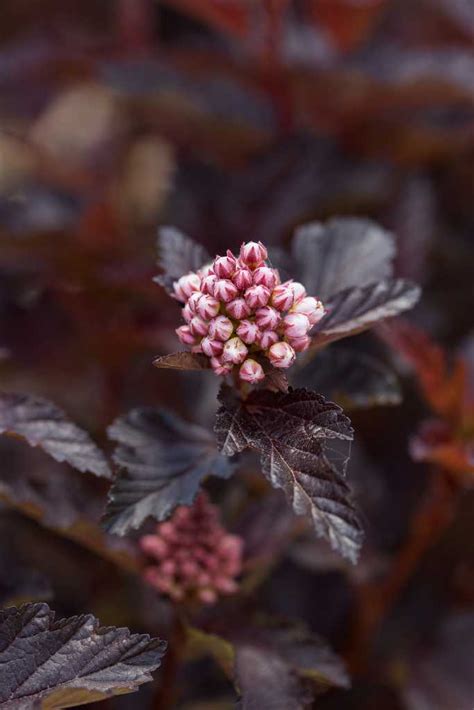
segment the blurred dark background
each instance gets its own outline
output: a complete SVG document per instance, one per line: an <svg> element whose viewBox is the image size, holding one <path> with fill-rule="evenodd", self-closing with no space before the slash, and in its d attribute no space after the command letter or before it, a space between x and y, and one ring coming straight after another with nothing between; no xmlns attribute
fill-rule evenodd
<svg viewBox="0 0 474 710"><path fill-rule="evenodd" d="M397 273L423 284L423 299L410 319L445 348L449 359L461 351L472 365L474 185L474 0L5 0L0 8L0 387L52 398L103 444L105 427L121 412L140 404L161 404L192 420L211 421L215 381L181 373L164 375L150 367L153 356L176 349L177 306L153 283L157 225L174 224L215 253L250 239L285 247L296 225L337 215L367 215L397 234ZM122 571L81 543L88 535L61 534L84 517L95 525L105 502L103 483L74 473L15 442L1 441L1 596L4 604L26 598L47 598L60 613L94 612L103 621L153 633L159 627L160 603ZM465 482L450 524L422 557L387 616L373 652L371 669L356 678L353 691L332 691L317 702L319 708L471 710L474 704L472 683L474 571L472 497ZM361 562L359 576L383 570L406 539L408 524L423 497L432 469L410 459L409 440L429 411L408 371L371 335L351 340L350 348L377 355L399 370L402 404L353 412L357 443L349 469L367 520L369 560ZM257 596L264 611L298 617L342 649L354 600L348 573L318 548L301 546L288 550ZM233 690L211 664L188 669L181 702L188 709L232 707ZM153 708L152 685L135 695L98 704L98 708Z"/></svg>

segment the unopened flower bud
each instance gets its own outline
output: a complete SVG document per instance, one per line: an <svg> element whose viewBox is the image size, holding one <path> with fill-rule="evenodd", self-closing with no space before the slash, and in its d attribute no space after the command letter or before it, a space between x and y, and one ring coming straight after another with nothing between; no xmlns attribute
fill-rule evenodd
<svg viewBox="0 0 474 710"><path fill-rule="evenodd" d="M273 269L269 267L265 266L259 266L253 273L253 283L256 285L262 285L266 287L271 290L275 287L276 283L276 277Z"/></svg>
<svg viewBox="0 0 474 710"><path fill-rule="evenodd" d="M255 314L255 320L260 329L266 329L275 330L279 324L281 319L280 313L276 309L272 307L267 305L262 308L258 309Z"/></svg>
<svg viewBox="0 0 474 710"><path fill-rule="evenodd" d="M191 295L187 301L186 306L188 306L191 311L195 314L197 314L197 310L200 299L201 299L203 294L199 291L194 291Z"/></svg>
<svg viewBox="0 0 474 710"><path fill-rule="evenodd" d="M214 604L217 600L217 593L213 589L209 588L204 588L199 591L198 596L200 601L205 604Z"/></svg>
<svg viewBox="0 0 474 710"><path fill-rule="evenodd" d="M197 306L197 314L205 320L209 320L215 317L219 313L220 305L219 301L212 296L208 295L202 295Z"/></svg>
<svg viewBox="0 0 474 710"><path fill-rule="evenodd" d="M240 291L244 291L248 288L253 285L253 277L252 273L249 269L240 267L236 270L232 278L232 280L235 285Z"/></svg>
<svg viewBox="0 0 474 710"><path fill-rule="evenodd" d="M240 250L240 259L242 263L253 269L261 265L261 263L267 259L268 255L267 250L261 242L250 242L246 243L243 243Z"/></svg>
<svg viewBox="0 0 474 710"><path fill-rule="evenodd" d="M289 344L285 342L277 342L271 346L268 352L268 357L273 366L277 368L287 368L291 366L295 359L295 352Z"/></svg>
<svg viewBox="0 0 474 710"><path fill-rule="evenodd" d="M156 558L157 559L161 559L165 558L168 553L169 547L167 543L161 538L154 535L144 535L140 540L140 546L143 551L147 554Z"/></svg>
<svg viewBox="0 0 474 710"><path fill-rule="evenodd" d="M240 364L245 358L248 352L247 348L243 342L237 337L233 337L225 343L222 357L225 362L231 362L235 364Z"/></svg>
<svg viewBox="0 0 474 710"><path fill-rule="evenodd" d="M214 296L214 289L215 285L218 280L215 274L210 274L203 278L201 285L201 290L203 294Z"/></svg>
<svg viewBox="0 0 474 710"><path fill-rule="evenodd" d="M188 345L194 345L196 342L196 338L192 333L190 327L187 325L183 325L176 329L175 331L179 339L183 344Z"/></svg>
<svg viewBox="0 0 474 710"><path fill-rule="evenodd" d="M261 285L256 285L258 286L253 286L246 290L244 296L247 303L249 307L253 310L255 310L264 306L268 303L271 293L269 289Z"/></svg>
<svg viewBox="0 0 474 710"><path fill-rule="evenodd" d="M259 346L262 350L266 350L274 344L280 340L279 335L275 331L267 330L262 330L260 334L258 341Z"/></svg>
<svg viewBox="0 0 474 710"><path fill-rule="evenodd" d="M291 313L297 313L304 314L308 319L312 327L325 315L325 310L323 304L315 298L306 296L296 303L295 303L291 309Z"/></svg>
<svg viewBox="0 0 474 710"><path fill-rule="evenodd" d="M307 295L305 287L299 282L292 281L288 284L293 293L294 299L293 303L295 304Z"/></svg>
<svg viewBox="0 0 474 710"><path fill-rule="evenodd" d="M189 329L190 327L191 332L194 336L201 337L206 335L208 331L208 323L204 319L199 316L194 316L191 320L189 324Z"/></svg>
<svg viewBox="0 0 474 710"><path fill-rule="evenodd" d="M265 375L262 367L259 363L252 359L246 359L241 366L239 370L239 377L244 381L248 382L252 384L256 383L264 379Z"/></svg>
<svg viewBox="0 0 474 710"><path fill-rule="evenodd" d="M286 311L290 309L293 304L294 299L294 295L289 283L290 282L286 282L275 287L272 294L271 301L272 305L279 311Z"/></svg>
<svg viewBox="0 0 474 710"><path fill-rule="evenodd" d="M185 302L189 298L194 291L198 291L200 289L201 279L196 273L191 272L182 276L178 281L173 283L173 287L176 299Z"/></svg>
<svg viewBox="0 0 474 710"><path fill-rule="evenodd" d="M209 357L213 357L221 355L223 349L223 345L222 341L211 339L209 336L202 339L201 344L202 351L205 355Z"/></svg>
<svg viewBox="0 0 474 710"><path fill-rule="evenodd" d="M306 350L309 346L311 342L311 338L307 335L295 338L288 338L289 343L296 352L302 352Z"/></svg>
<svg viewBox="0 0 474 710"><path fill-rule="evenodd" d="M292 312L285 316L283 321L283 325L285 333L289 338L298 338L306 335L311 326L308 317L301 313L294 313Z"/></svg>
<svg viewBox="0 0 474 710"><path fill-rule="evenodd" d="M216 257L213 263L213 270L217 277L221 279L228 279L233 275L236 268L236 259L229 249L226 256L220 257Z"/></svg>
<svg viewBox="0 0 474 710"><path fill-rule="evenodd" d="M259 339L260 331L255 322L248 320L242 320L237 329L237 334L244 343L248 345L255 343Z"/></svg>
<svg viewBox="0 0 474 710"><path fill-rule="evenodd" d="M232 301L226 305L226 309L228 314L233 318L239 320L248 316L251 312L249 307L244 298L237 298Z"/></svg>
<svg viewBox="0 0 474 710"><path fill-rule="evenodd" d="M211 361L211 366L215 374L220 376L224 376L228 374L232 371L233 364L229 362L223 362L220 357L212 357L210 363Z"/></svg>
<svg viewBox="0 0 474 710"><path fill-rule="evenodd" d="M216 339L222 341L226 341L231 337L233 330L233 325L230 319L225 316L221 315L210 321L209 328L209 335L212 339Z"/></svg>
<svg viewBox="0 0 474 710"><path fill-rule="evenodd" d="M188 303L186 303L181 312L182 315L184 320L188 323L189 323L194 316L195 315L191 309Z"/></svg>
<svg viewBox="0 0 474 710"><path fill-rule="evenodd" d="M215 282L214 289L214 297L219 300L227 303L231 301L237 297L238 291L235 285L230 280L226 279L221 279Z"/></svg>

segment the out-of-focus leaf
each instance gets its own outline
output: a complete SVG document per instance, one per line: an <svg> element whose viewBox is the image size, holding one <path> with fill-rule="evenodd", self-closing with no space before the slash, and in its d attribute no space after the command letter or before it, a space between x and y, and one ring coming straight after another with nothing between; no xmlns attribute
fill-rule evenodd
<svg viewBox="0 0 474 710"><path fill-rule="evenodd" d="M420 297L420 288L410 282L400 279L377 282L364 287L350 288L334 296L328 304L327 313L313 330L312 347L317 348L340 339L357 334L371 327L380 321L396 315L413 307Z"/></svg>
<svg viewBox="0 0 474 710"><path fill-rule="evenodd" d="M209 369L209 359L204 356L205 355L190 353L192 352L183 351L157 357L153 362L153 365L158 368L185 370L200 370Z"/></svg>
<svg viewBox="0 0 474 710"><path fill-rule="evenodd" d="M424 651L418 649L409 666L409 678L404 690L404 697L407 710L471 710L474 696L474 675L472 671L472 660L474 656L474 615L470 613L459 613L449 618L445 623L433 647Z"/></svg>
<svg viewBox="0 0 474 710"><path fill-rule="evenodd" d="M153 279L165 288L172 294L173 282L191 271L196 271L206 263L210 261L210 257L204 247L194 241L185 235L179 230L174 227L168 226L160 228L157 245L158 253L158 266L162 269L163 273Z"/></svg>
<svg viewBox="0 0 474 710"><path fill-rule="evenodd" d="M341 461L342 454L334 442L350 442L354 437L349 420L339 407L318 394L304 390L291 390L286 394L262 390L251 393L245 401L237 400L233 391L224 385L219 394L221 405L217 415L215 428L219 445L223 453L230 456L251 447L260 454L263 473L275 488L282 488L296 515L308 515L313 521L317 534L329 540L333 548L352 561L356 561L362 538L360 523L350 499L350 490L342 474L336 467L335 456Z"/></svg>
<svg viewBox="0 0 474 710"><path fill-rule="evenodd" d="M0 705L13 709L44 708L66 708L103 699L112 696L136 691L141 684L152 680L151 673L159 667L167 644L159 639L154 639L145 634L131 634L127 628L100 627L97 619L90 614L58 620L46 604L28 604L18 608L13 607L0 611Z"/></svg>
<svg viewBox="0 0 474 710"><path fill-rule="evenodd" d="M17 606L26 602L37 600L45 601L51 599L53 595L52 588L47 577L36 569L27 566L18 560L18 556L8 549L2 549L0 552L0 604L2 607L7 606Z"/></svg>
<svg viewBox="0 0 474 710"><path fill-rule="evenodd" d="M39 446L59 462L66 462L80 471L89 471L100 477L112 478L111 472L104 454L92 440L88 434L67 418L65 414L55 405L47 400L27 395L11 393L0 393L0 433L5 433L20 436L25 439L31 446Z"/></svg>
<svg viewBox="0 0 474 710"><path fill-rule="evenodd" d="M128 570L136 571L138 565L135 551L122 540L106 535L99 525L100 515L103 509L105 493L102 489L101 481L83 475L50 459L40 451L26 447L6 437L0 443L0 457L4 466L0 478L0 499L12 508L65 537L73 540L103 557Z"/></svg>
<svg viewBox="0 0 474 710"><path fill-rule="evenodd" d="M305 365L300 369L295 371L292 381L297 387L306 387L319 392L346 409L353 408L364 408L399 404L401 400L401 394L396 376L386 365L375 358L364 353L335 347L321 351Z"/></svg>
<svg viewBox="0 0 474 710"><path fill-rule="evenodd" d="M171 414L155 408L134 409L115 421L109 428L109 436L119 444L114 453L114 460L123 470L118 476L110 490L104 525L108 531L121 535L139 527L149 516L161 521L167 519L178 505L191 505L199 491L201 483L209 474L226 478L233 474L234 464L217 452L214 438L208 431L199 426L188 423Z"/></svg>
<svg viewBox="0 0 474 710"><path fill-rule="evenodd" d="M319 298L325 302L341 291L354 287L362 288L377 281L390 277L392 273L392 260L395 252L392 235L370 220L355 218L335 218L324 224L316 222L301 226L296 230L292 245L292 253L295 266L294 278L302 282L310 294Z"/></svg>
<svg viewBox="0 0 474 710"><path fill-rule="evenodd" d="M468 438L462 438L450 424L442 420L435 419L423 422L418 432L410 441L410 451L414 460L430 462L461 477L474 474L474 442Z"/></svg>
<svg viewBox="0 0 474 710"><path fill-rule="evenodd" d="M332 685L345 688L349 686L349 680L343 663L319 636L311 634L300 628L283 627L263 629L252 628L252 633L236 642L235 675L241 695L240 707L244 710L253 710L259 708L270 708L274 710L303 710L314 699L315 691L321 686Z"/></svg>

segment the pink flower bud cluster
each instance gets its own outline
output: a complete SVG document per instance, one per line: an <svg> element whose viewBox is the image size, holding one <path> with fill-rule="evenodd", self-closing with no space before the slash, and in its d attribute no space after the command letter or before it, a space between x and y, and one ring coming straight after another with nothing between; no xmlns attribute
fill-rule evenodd
<svg viewBox="0 0 474 710"><path fill-rule="evenodd" d="M146 568L144 574L146 580L161 593L168 596L176 602L197 601L206 604L214 604L220 595L232 594L238 590L236 578L242 571L242 550L243 542L241 538L227 533L220 523L218 510L209 500L206 494L200 494L192 507L179 506L169 520L158 525L156 529L156 534L143 536L140 540L140 546L144 552L152 561Z"/></svg>
<svg viewBox="0 0 474 710"><path fill-rule="evenodd" d="M217 256L212 263L197 273L191 272L174 283L174 297L184 304L182 314L186 323L176 330L179 339L193 351L207 356L215 373L224 376L237 367L241 379L255 384L264 378L264 370L254 355L261 352L276 368L286 368L292 365L298 352L306 350L310 343L309 331L326 313L323 304L315 298L307 295L303 285L292 280L281 283L278 271L267 264L268 252L262 243L249 242L242 244L238 258L229 249L225 256Z"/></svg>

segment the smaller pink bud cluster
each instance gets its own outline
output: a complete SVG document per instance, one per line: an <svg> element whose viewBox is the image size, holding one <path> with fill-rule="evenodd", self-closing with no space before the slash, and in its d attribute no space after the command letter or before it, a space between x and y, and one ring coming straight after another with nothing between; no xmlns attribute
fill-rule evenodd
<svg viewBox="0 0 474 710"><path fill-rule="evenodd" d="M156 534L143 536L140 540L140 546L143 551L153 562L146 568L144 574L146 580L161 593L167 595L176 602L197 601L206 604L214 604L220 595L227 595L236 592L238 588L236 580L242 569L242 552L243 542L240 537L227 533L220 523L218 508L211 504L206 494L201 493L191 507L179 506L169 520L158 525L156 529Z"/></svg>
<svg viewBox="0 0 474 710"><path fill-rule="evenodd" d="M182 312L185 323L175 331L183 344L190 346L193 352L202 353L208 357L215 374L227 375L236 367L242 380L255 384L264 378L264 369L254 356L261 352L276 368L286 368L292 365L298 352L306 350L310 343L309 331L326 313L323 304L315 298L307 295L303 285L292 280L282 283L278 271L267 264L268 252L262 243L249 242L243 244L238 258L229 249L225 256L217 256L212 263L197 273L191 272L174 283L174 297L184 304Z"/></svg>

